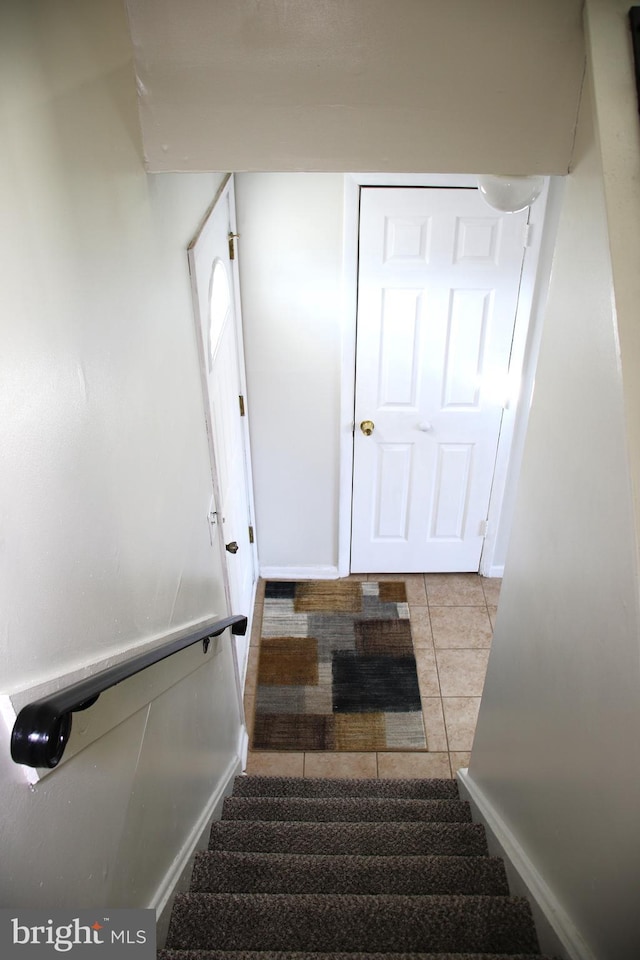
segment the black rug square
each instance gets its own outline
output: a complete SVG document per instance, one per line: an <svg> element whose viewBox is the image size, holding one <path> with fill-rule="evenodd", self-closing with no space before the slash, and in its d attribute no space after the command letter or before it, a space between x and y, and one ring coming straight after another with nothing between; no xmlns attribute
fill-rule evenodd
<svg viewBox="0 0 640 960"><path fill-rule="evenodd" d="M333 710L337 713L384 713L420 711L421 703L415 661L412 656L401 657L393 656L364 656L348 651L338 651L333 654L332 666L333 686Z"/></svg>
<svg viewBox="0 0 640 960"><path fill-rule="evenodd" d="M296 592L297 581L267 581L265 585L265 598L272 599L294 599Z"/></svg>

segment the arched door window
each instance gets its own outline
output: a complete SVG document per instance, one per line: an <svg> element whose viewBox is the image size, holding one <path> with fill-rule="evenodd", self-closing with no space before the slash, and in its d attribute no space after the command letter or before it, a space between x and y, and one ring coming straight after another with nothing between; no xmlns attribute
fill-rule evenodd
<svg viewBox="0 0 640 960"><path fill-rule="evenodd" d="M213 265L210 292L209 345L209 352L208 363L211 370L215 353L231 307L231 299L229 282L226 268L222 260L216 259Z"/></svg>

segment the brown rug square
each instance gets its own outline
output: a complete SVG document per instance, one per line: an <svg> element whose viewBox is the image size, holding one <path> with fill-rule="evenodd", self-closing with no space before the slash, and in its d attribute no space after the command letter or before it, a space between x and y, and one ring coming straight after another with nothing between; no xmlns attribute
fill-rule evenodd
<svg viewBox="0 0 640 960"><path fill-rule="evenodd" d="M266 583L252 748L256 750L339 751L426 750L426 742L405 585L401 581L361 582L350 581L270 581Z"/></svg>
<svg viewBox="0 0 640 960"><path fill-rule="evenodd" d="M317 685L318 678L317 642L312 638L281 637L263 638L261 645L260 662L261 683L271 685L283 684L292 685Z"/></svg>
<svg viewBox="0 0 640 960"><path fill-rule="evenodd" d="M362 611L362 595L359 588L360 584L353 581L307 581L298 583L294 598L294 609L296 613L311 612L345 612L356 613Z"/></svg>

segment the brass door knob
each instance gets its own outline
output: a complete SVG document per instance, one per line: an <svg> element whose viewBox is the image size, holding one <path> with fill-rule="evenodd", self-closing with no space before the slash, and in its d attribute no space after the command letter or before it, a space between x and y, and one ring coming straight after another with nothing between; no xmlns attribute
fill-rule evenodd
<svg viewBox="0 0 640 960"><path fill-rule="evenodd" d="M231 541L233 542L228 543L225 548L228 552L232 554L236 554L239 549L239 544L235 541Z"/></svg>
<svg viewBox="0 0 640 960"><path fill-rule="evenodd" d="M375 426L372 420L365 420L361 422L360 427L361 430L365 436L370 436L373 432Z"/></svg>

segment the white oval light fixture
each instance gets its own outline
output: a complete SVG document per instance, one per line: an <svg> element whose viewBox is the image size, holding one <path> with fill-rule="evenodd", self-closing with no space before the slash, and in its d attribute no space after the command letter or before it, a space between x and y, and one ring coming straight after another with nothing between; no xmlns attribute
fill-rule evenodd
<svg viewBox="0 0 640 960"><path fill-rule="evenodd" d="M544 185L544 177L534 175L507 175L503 176L493 175L483 175L478 177L478 187L485 200L490 206L503 212L516 213L531 205L541 193Z"/></svg>

